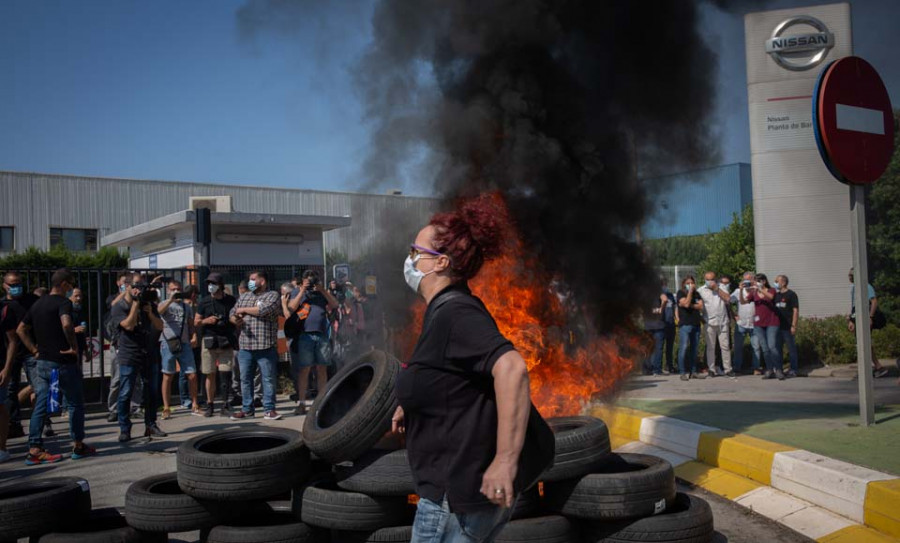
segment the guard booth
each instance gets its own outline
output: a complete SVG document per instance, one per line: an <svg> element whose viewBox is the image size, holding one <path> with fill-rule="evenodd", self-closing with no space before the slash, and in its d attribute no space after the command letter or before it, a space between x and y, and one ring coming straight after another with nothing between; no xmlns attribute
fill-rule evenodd
<svg viewBox="0 0 900 543"><path fill-rule="evenodd" d="M105 236L101 240L101 245L127 249L131 268L152 270L180 268L199 269L204 266L224 274L227 288L234 294L238 283L254 268L278 269L277 274L268 281L274 288L306 269L316 269L324 280L326 276L323 232L351 225L350 216L295 215L234 212L231 208L231 197L191 198L189 209L163 216ZM197 209L210 209L210 226L208 256L203 245L197 238ZM204 278L191 277L188 283L199 284Z"/></svg>

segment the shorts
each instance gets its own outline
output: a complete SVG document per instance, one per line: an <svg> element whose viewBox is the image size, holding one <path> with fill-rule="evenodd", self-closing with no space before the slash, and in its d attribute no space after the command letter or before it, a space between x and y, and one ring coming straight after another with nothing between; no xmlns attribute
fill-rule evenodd
<svg viewBox="0 0 900 543"><path fill-rule="evenodd" d="M218 371L228 372L232 371L232 366L234 358L234 352L232 348L222 349L209 349L203 348L201 355L201 372L204 374L210 374L216 371L216 366L218 366Z"/></svg>
<svg viewBox="0 0 900 543"><path fill-rule="evenodd" d="M166 342L162 341L160 345L161 363L162 373L170 375L176 373L176 360L179 362L181 373L188 374L192 374L196 373L196 365L192 349L189 343L185 342L182 343L182 349L180 353L176 354L171 353Z"/></svg>
<svg viewBox="0 0 900 543"><path fill-rule="evenodd" d="M294 340L291 346L291 360L292 370L296 372L299 368L315 366L326 366L331 365L331 349L327 336L320 334L315 334L303 333Z"/></svg>

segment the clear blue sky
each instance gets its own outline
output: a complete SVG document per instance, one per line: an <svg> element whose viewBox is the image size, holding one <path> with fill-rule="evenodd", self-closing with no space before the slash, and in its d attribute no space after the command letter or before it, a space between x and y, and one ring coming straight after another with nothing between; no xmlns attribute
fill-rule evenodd
<svg viewBox="0 0 900 543"><path fill-rule="evenodd" d="M324 6L313 13L297 10L295 19L274 22L283 29L249 35L239 29L237 13L246 0L104 0L0 0L0 170L7 170L152 179L219 182L328 190L355 190L358 186L358 167L366 153L368 135L352 80L352 67L370 39L371 2L327 0L297 4ZM724 13L706 6L704 15L710 38L720 55L718 116L723 136L723 163L749 160L742 12ZM892 0L852 0L855 53L868 59L883 74L896 108L900 105L900 2ZM816 3L785 0L750 3L755 11Z"/></svg>

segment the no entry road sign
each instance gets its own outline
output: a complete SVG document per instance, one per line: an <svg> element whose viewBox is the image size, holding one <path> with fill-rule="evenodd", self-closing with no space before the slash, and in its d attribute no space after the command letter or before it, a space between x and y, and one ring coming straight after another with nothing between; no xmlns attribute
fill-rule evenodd
<svg viewBox="0 0 900 543"><path fill-rule="evenodd" d="M857 185L871 184L881 176L889 164L894 148L894 127L892 106L886 89L876 70L862 58L850 56L834 61L823 70L819 77L813 102L813 125L820 154L833 175L841 182Z"/></svg>

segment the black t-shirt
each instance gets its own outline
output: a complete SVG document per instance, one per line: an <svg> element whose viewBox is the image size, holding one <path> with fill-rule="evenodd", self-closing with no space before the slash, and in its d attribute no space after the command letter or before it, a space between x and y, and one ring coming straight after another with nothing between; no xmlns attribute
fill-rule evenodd
<svg viewBox="0 0 900 543"><path fill-rule="evenodd" d="M6 351L8 346L7 337L7 331L15 331L24 318L27 312L39 298L31 293L27 293L16 299L10 300L6 299L0 300L0 348L2 348L0 356L0 368L4 367L6 360ZM28 357L29 353L22 342L18 341L15 357L16 361L21 361Z"/></svg>
<svg viewBox="0 0 900 543"><path fill-rule="evenodd" d="M72 303L66 297L56 294L47 294L38 299L24 317L23 323L31 327L31 331L38 348L38 359L62 363L77 363L77 356L73 354L60 355L61 351L69 350L70 346L62 326L61 317L67 314L71 319Z"/></svg>
<svg viewBox="0 0 900 543"><path fill-rule="evenodd" d="M230 311L236 305L236 298L224 292L222 299L217 299L210 295L201 299L198 305L197 311L200 317L204 319L214 315L220 317L216 325L202 325L201 337L223 336L228 338L231 345L236 349L237 341L234 325L230 323L229 318Z"/></svg>
<svg viewBox="0 0 900 543"><path fill-rule="evenodd" d="M776 292L774 299L774 304L778 312L780 323L780 329L785 330L790 330L793 319L793 309L799 309L799 301L795 292L789 289L786 293Z"/></svg>
<svg viewBox="0 0 900 543"><path fill-rule="evenodd" d="M470 512L489 507L490 503L480 492L482 477L496 453L497 411L491 372L497 359L515 348L500 332L484 305L462 284L449 287L440 293L431 301L424 318L425 326L408 363L403 365L396 384L397 396L405 414L408 456L418 495L438 503L445 494L452 511ZM434 311L442 297L451 293L457 293Z"/></svg>
<svg viewBox="0 0 900 543"><path fill-rule="evenodd" d="M701 300L701 298L695 289L693 292L690 303L690 307L686 308L680 305L681 300L687 297L687 293L682 289L677 292L677 297L679 320L679 326L689 325L692 326L701 326L701 311L692 307Z"/></svg>
<svg viewBox="0 0 900 543"><path fill-rule="evenodd" d="M145 312L139 311L138 323L132 331L122 328L120 323L126 319L130 312L130 304L124 299L111 308L111 320L119 326L118 343L116 357L118 363L126 365L139 366L148 362L154 350L158 351L157 342L161 332L154 329ZM154 304L150 304L154 313L158 316L158 312Z"/></svg>

